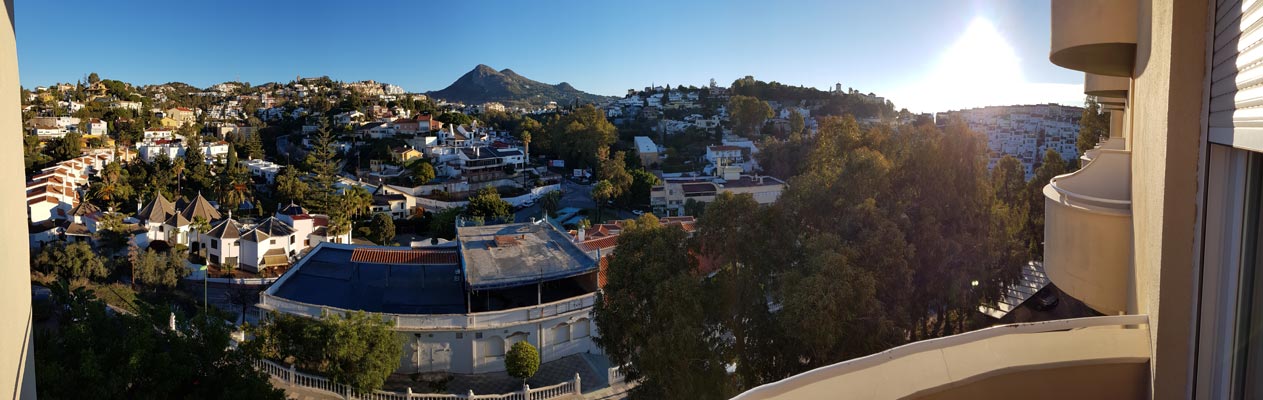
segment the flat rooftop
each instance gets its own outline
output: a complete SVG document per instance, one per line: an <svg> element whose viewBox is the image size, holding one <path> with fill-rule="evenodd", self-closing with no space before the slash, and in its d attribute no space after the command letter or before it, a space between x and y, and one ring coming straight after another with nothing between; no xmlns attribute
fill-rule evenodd
<svg viewBox="0 0 1263 400"><path fill-rule="evenodd" d="M530 284L569 277L595 271L597 267L596 260L577 247L568 235L559 231L548 222L458 227L457 234L466 277L471 289L478 290L501 288Z"/></svg>
<svg viewBox="0 0 1263 400"><path fill-rule="evenodd" d="M289 272L288 276L278 283L272 295L295 301L344 309L397 314L462 314L466 312L464 286L457 252L453 249L413 249L393 247L337 245L321 243Z"/></svg>

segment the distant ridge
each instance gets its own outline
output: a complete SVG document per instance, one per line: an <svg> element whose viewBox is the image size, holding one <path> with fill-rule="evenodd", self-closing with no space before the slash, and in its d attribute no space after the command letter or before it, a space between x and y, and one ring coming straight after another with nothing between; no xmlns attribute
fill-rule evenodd
<svg viewBox="0 0 1263 400"><path fill-rule="evenodd" d="M532 107L540 107L553 100L560 105L568 104L577 100L581 103L598 103L610 99L610 97L587 93L576 89L568 83L564 82L554 85L543 83L526 78L507 68L499 71L480 63L472 70L462 76L444 89L426 93L433 97L449 101L476 104L487 102L499 102L509 106Z"/></svg>

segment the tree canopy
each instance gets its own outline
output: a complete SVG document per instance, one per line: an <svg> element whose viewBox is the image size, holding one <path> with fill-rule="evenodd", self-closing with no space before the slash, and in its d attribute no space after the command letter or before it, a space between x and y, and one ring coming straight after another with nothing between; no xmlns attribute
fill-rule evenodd
<svg viewBox="0 0 1263 400"><path fill-rule="evenodd" d="M729 98L728 110L733 127L736 132L746 137L754 137L762 127L764 122L773 116L773 110L767 102L754 97L738 95Z"/></svg>
<svg viewBox="0 0 1263 400"><path fill-rule="evenodd" d="M202 315L177 316L174 331L169 326L170 311L168 307L139 304L136 313L107 313L106 308L91 292L82 288L72 291L62 285L54 285L53 290L58 303L68 305L57 317L60 322L58 330L36 330L34 358L37 388L40 398L147 399L183 398L202 399L284 399L284 392L271 386L266 375L253 368L251 358L244 352L230 346L229 324L218 318L206 318Z"/></svg>
<svg viewBox="0 0 1263 400"><path fill-rule="evenodd" d="M510 376L524 381L534 376L540 366L540 356L537 349L527 341L519 341L512 346L505 356L505 364L507 372Z"/></svg>
<svg viewBox="0 0 1263 400"><path fill-rule="evenodd" d="M775 157L799 157L783 169L795 172L779 202L762 206L749 195L719 194L702 212L690 241L683 232L641 219L625 228L608 263L607 282L595 307L595 318L604 335L597 340L614 363L645 379L636 392L647 397L684 393L686 397L723 396L829 364L877 352L913 340L953 334L988 324L976 311L978 305L995 301L1006 287L1020 277L1020 265L1030 258L1026 212L1029 192L1020 170L1004 160L1000 172L987 172L985 139L956 120L941 130L932 125L860 128L854 118L822 117L817 135L809 141L793 134L787 142L808 148L780 147ZM724 365L736 367L731 380L724 379Z"/></svg>
<svg viewBox="0 0 1263 400"><path fill-rule="evenodd" d="M469 197L469 202L465 210L465 216L480 219L484 221L503 220L512 218L512 206L501 198L495 187L489 186L481 189L473 196Z"/></svg>
<svg viewBox="0 0 1263 400"><path fill-rule="evenodd" d="M251 329L255 337L244 346L262 357L280 361L292 361L301 368L314 370L336 382L345 384L362 393L381 388L388 376L398 367L404 341L392 331L393 324L375 314L356 311L343 316L335 312L319 320L282 313L277 314L266 323Z"/></svg>

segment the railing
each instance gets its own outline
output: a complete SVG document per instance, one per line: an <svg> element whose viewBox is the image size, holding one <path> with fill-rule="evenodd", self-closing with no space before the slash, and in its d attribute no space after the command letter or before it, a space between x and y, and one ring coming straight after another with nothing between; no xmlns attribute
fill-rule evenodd
<svg viewBox="0 0 1263 400"><path fill-rule="evenodd" d="M1044 193L1048 198L1065 204L1091 207L1099 212L1120 213L1130 214L1130 151L1100 149L1091 163L1074 172L1053 177L1048 185L1056 194Z"/></svg>
<svg viewBox="0 0 1263 400"><path fill-rule="evenodd" d="M256 368L272 377L285 382L289 385L324 391L347 399L376 400L452 400L456 399L471 400L544 400L581 394L581 379L577 372L572 380L549 386L534 389L525 384L521 391L503 394L476 394L471 390L465 394L427 394L413 393L410 387L406 392L397 392L374 390L368 393L357 393L348 386L334 382L330 379L297 371L293 365L286 367L267 359L258 359L253 362Z"/></svg>
<svg viewBox="0 0 1263 400"><path fill-rule="evenodd" d="M464 314L435 314L427 315L405 314L381 314L383 318L395 322L395 329L427 330L481 329L498 327L591 309L595 302L595 293L590 293L585 295L540 305L505 310ZM263 292L260 296L260 308L316 318L332 313L344 314L350 310L310 304L277 297Z"/></svg>
<svg viewBox="0 0 1263 400"><path fill-rule="evenodd" d="M1081 330L1087 328L1114 327L1122 332L1136 328L1146 329L1149 322L1147 315L1120 315L1118 316L1092 317L1018 324L1002 325L956 335L914 342L878 353L814 369L788 378L751 389L733 398L735 400L746 400L774 398L796 389L872 369L876 371L873 375L880 375L878 368L890 366L891 370L883 371L889 376L901 375L911 382L918 382L919 376L907 366L896 362L922 354L936 354L941 358L948 348L964 349L969 345L1007 336L1016 335L1046 334L1071 331L1104 333L1104 330ZM1118 354L1095 354L1092 356L1115 360L1129 358L1128 348L1138 346L1123 337L1111 337L1119 341L1110 345ZM1148 359L1147 331L1130 337L1147 342L1139 346L1145 349L1144 359ZM1059 353L1048 356L1051 363L1066 363L1068 355ZM926 369L942 368L944 366L924 364ZM966 379L970 376L953 376L948 379ZM1027 346L1037 346L1040 342L1028 342ZM934 383L932 379L921 383ZM947 358L935 361L948 362Z"/></svg>
<svg viewBox="0 0 1263 400"><path fill-rule="evenodd" d="M622 383L626 381L626 377L618 366L608 368L608 381L611 386L617 383Z"/></svg>

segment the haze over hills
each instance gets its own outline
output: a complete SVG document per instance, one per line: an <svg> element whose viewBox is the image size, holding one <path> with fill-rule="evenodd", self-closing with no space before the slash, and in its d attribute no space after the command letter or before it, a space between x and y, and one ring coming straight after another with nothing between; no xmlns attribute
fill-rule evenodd
<svg viewBox="0 0 1263 400"><path fill-rule="evenodd" d="M499 102L509 106L538 107L554 101L560 104L567 104L577 99L580 103L594 103L610 99L610 97L587 93L576 89L566 82L553 85L535 81L520 75L509 69L498 71L484 64L480 64L442 90L427 92L430 96L450 101L472 104L487 102Z"/></svg>

